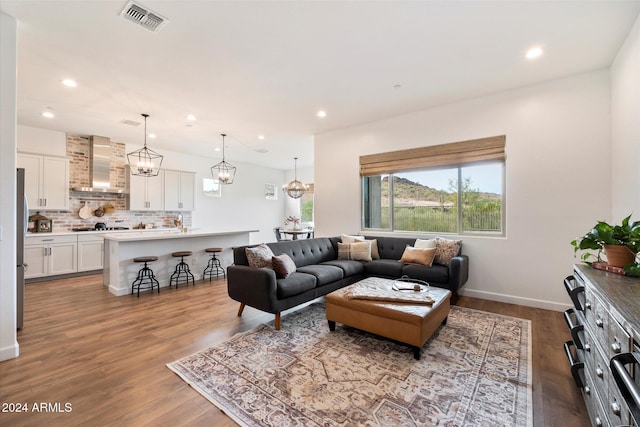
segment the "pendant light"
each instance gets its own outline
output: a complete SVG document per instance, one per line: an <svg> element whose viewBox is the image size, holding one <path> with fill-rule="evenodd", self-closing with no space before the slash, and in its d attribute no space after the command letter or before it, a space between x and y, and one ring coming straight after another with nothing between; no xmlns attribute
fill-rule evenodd
<svg viewBox="0 0 640 427"><path fill-rule="evenodd" d="M294 199L298 199L302 197L307 190L307 186L301 182L297 180L297 156L294 159L294 180L290 182L285 186L283 187L283 191L290 197Z"/></svg>
<svg viewBox="0 0 640 427"><path fill-rule="evenodd" d="M157 176L159 173L163 159L163 156L148 148L146 140L147 136L147 122L148 114L141 114L144 118L144 147L127 154L127 158L131 174L136 176L151 177Z"/></svg>
<svg viewBox="0 0 640 427"><path fill-rule="evenodd" d="M214 179L218 179L221 184L232 184L234 179L237 168L225 161L224 140L227 134L221 134L223 140L222 144L223 154L223 160L217 164L211 167L211 172Z"/></svg>

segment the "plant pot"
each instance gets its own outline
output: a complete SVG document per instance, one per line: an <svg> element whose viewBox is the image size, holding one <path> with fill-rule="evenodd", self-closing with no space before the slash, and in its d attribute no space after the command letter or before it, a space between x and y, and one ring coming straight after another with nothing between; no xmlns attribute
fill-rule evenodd
<svg viewBox="0 0 640 427"><path fill-rule="evenodd" d="M607 258L607 263L612 266L619 267L623 267L629 264L634 262L636 255L628 247L621 245L604 245L605 250L605 254Z"/></svg>

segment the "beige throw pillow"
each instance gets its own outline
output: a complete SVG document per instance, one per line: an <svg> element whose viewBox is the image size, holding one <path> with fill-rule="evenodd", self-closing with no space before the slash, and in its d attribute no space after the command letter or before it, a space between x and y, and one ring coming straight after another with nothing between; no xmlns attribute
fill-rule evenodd
<svg viewBox="0 0 640 427"><path fill-rule="evenodd" d="M365 237L363 236L349 235L344 235L344 233L341 237L342 244L343 243L353 243L357 241L365 241Z"/></svg>
<svg viewBox="0 0 640 427"><path fill-rule="evenodd" d="M435 261L436 263L448 266L452 258L456 256L460 250L462 242L462 240L452 240L436 237L436 250Z"/></svg>
<svg viewBox="0 0 640 427"><path fill-rule="evenodd" d="M427 239L429 240L421 239L416 239L416 241L414 245L415 248L436 248L437 244L436 239Z"/></svg>
<svg viewBox="0 0 640 427"><path fill-rule="evenodd" d="M370 261L372 260L371 253L371 241L359 241L352 243L338 243L338 260L353 260Z"/></svg>
<svg viewBox="0 0 640 427"><path fill-rule="evenodd" d="M278 278L286 278L292 273L296 271L296 266L293 260L286 254L282 254L280 255L272 257L272 262L273 268Z"/></svg>
<svg viewBox="0 0 640 427"><path fill-rule="evenodd" d="M404 251L400 261L404 263L424 265L424 266L431 267L436 253L436 248L418 248L407 246Z"/></svg>
<svg viewBox="0 0 640 427"><path fill-rule="evenodd" d="M249 266L256 268L272 268L272 259L274 255L272 251L266 244L263 243L259 245L251 248L245 248L245 252L246 254Z"/></svg>
<svg viewBox="0 0 640 427"><path fill-rule="evenodd" d="M373 260L380 259L380 257L377 243L377 239L372 239L371 242L371 257Z"/></svg>

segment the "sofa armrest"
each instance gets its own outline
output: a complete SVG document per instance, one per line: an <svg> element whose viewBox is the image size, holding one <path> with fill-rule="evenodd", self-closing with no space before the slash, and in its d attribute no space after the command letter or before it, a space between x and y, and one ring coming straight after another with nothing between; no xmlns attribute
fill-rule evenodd
<svg viewBox="0 0 640 427"><path fill-rule="evenodd" d="M275 271L267 268L257 268L240 265L232 265L227 268L227 281L228 293L231 298L235 300L260 310L272 313L276 313L275 309L277 294L276 289L277 285Z"/></svg>
<svg viewBox="0 0 640 427"><path fill-rule="evenodd" d="M452 258L449 264L449 281L451 286L451 290L454 294L465 284L468 279L469 271L469 259L467 255L460 255Z"/></svg>

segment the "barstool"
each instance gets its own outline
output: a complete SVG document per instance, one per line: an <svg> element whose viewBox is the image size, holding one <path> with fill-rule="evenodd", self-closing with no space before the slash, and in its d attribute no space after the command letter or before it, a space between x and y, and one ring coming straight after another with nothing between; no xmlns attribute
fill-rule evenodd
<svg viewBox="0 0 640 427"><path fill-rule="evenodd" d="M178 252L173 252L172 255L174 257L180 257L181 261L177 264L174 272L170 278L170 288L173 283L174 279L177 288L180 281L186 281L187 285L190 279L195 286L195 280L193 275L190 271L189 265L184 262L184 257L193 255L191 251L182 251Z"/></svg>
<svg viewBox="0 0 640 427"><path fill-rule="evenodd" d="M157 286L159 294L160 288L159 283L156 278L151 268L148 267L148 263L159 260L157 256L149 256L145 257L137 257L133 259L133 262L138 263L144 263L144 267L139 270L137 277L132 284L132 290L131 294L133 294L137 287L137 297L139 297L140 289L151 289L153 292L154 286L158 285Z"/></svg>
<svg viewBox="0 0 640 427"><path fill-rule="evenodd" d="M226 278L226 274L224 269L221 265L220 260L216 257L216 253L220 253L222 250L222 248L206 248L205 252L213 254L211 255L213 256L209 259L208 264L203 273L203 279L208 273L210 282L214 273L216 278L221 274Z"/></svg>

